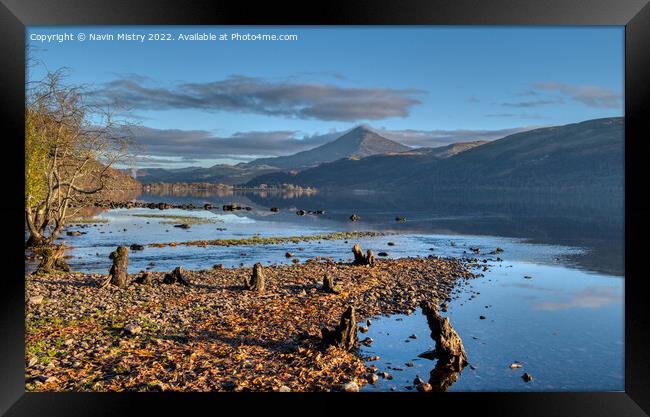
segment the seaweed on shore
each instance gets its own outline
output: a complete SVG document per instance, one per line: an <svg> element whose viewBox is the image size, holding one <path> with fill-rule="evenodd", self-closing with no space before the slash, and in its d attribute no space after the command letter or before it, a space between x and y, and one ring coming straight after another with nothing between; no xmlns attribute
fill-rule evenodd
<svg viewBox="0 0 650 417"><path fill-rule="evenodd" d="M350 232L337 232L315 235L293 236L282 236L264 237L256 235L251 237L238 239L221 239L163 243L154 243L148 245L151 247L177 246L181 245L186 246L236 246L265 245L306 242L310 241L327 240L343 240L384 236L388 233L383 232L365 231L354 231Z"/></svg>

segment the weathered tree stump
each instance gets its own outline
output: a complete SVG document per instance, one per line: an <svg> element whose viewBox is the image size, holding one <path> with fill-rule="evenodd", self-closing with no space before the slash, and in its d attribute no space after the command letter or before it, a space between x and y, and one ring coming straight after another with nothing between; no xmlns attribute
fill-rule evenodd
<svg viewBox="0 0 650 417"><path fill-rule="evenodd" d="M338 325L333 329L323 328L321 331L323 345L328 346L333 345L349 351L353 349L357 346L357 334L358 328L354 309L351 305L343 314Z"/></svg>
<svg viewBox="0 0 650 417"><path fill-rule="evenodd" d="M166 273L163 279L163 284L171 284L178 283L186 286L190 285L189 279L185 276L183 268L180 266L176 268L170 273Z"/></svg>
<svg viewBox="0 0 650 417"><path fill-rule="evenodd" d="M120 246L108 256L113 262L113 263L109 271L108 277L101 286L102 288L110 284L118 287L119 288L126 288L128 283L128 248L124 246Z"/></svg>
<svg viewBox="0 0 650 417"><path fill-rule="evenodd" d="M422 301L421 307L427 319L428 324L431 331L431 338L436 342L436 346L435 350L438 361L436 368L442 368L459 373L468 362L466 354L461 339L451 325L447 317L444 318L439 314L437 304L432 302Z"/></svg>
<svg viewBox="0 0 650 417"><path fill-rule="evenodd" d="M258 293L263 293L265 289L265 278L263 270L262 264L258 262L254 265L252 274L250 278L244 278L244 285L247 290L254 291Z"/></svg>
<svg viewBox="0 0 650 417"><path fill-rule="evenodd" d="M152 285L153 284L153 280L152 275L146 272L142 272L140 276L135 279L134 282L138 284L148 285Z"/></svg>
<svg viewBox="0 0 650 417"><path fill-rule="evenodd" d="M374 265L374 255L372 250L368 249L366 254L364 255L362 250L359 244L355 244L352 249L354 256L354 265L366 265L370 266Z"/></svg>
<svg viewBox="0 0 650 417"><path fill-rule="evenodd" d="M328 274L324 277L322 286L321 291L328 293L335 294L339 294L340 292L335 286L333 276L329 274Z"/></svg>
<svg viewBox="0 0 650 417"><path fill-rule="evenodd" d="M40 257L40 261L35 274L45 274L57 271L68 272L70 271L70 267L64 260L64 245L49 245L45 246L40 246L32 251Z"/></svg>

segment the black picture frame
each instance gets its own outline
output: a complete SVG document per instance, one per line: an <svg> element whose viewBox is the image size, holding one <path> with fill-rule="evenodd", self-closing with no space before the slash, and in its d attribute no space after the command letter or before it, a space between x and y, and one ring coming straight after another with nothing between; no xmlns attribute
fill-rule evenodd
<svg viewBox="0 0 650 417"><path fill-rule="evenodd" d="M199 406L217 412L226 410L223 401L234 402L240 409L256 405L283 406L305 413L340 406L348 414L354 405L371 413L382 413L382 403L404 403L411 409L416 404L433 413L448 408L458 411L479 410L482 415L553 416L641 416L650 414L650 310L646 304L647 288L643 260L649 228L650 205L646 201L646 179L650 177L648 169L650 70L650 4L642 0L568 0L416 1L334 1L291 3L268 2L257 4L241 1L196 1L190 2L127 0L0 0L0 42L3 60L0 70L0 110L5 151L3 165L5 200L0 207L4 230L0 303L0 412L10 416L64 415L191 414ZM450 393L427 396L398 393L329 395L327 399L308 399L312 394L283 396L273 394L261 395L253 402L242 398L252 394L180 393L141 394L137 393L26 393L24 375L24 282L21 277L24 232L23 181L18 172L24 168L17 155L24 152L20 138L24 137L25 27L35 25L137 25L177 24L200 25L406 25L625 25L625 238L625 392L579 393Z"/></svg>

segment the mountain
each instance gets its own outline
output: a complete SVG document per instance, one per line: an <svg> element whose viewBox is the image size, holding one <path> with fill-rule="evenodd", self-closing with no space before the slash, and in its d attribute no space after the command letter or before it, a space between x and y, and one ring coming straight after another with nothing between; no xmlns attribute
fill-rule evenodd
<svg viewBox="0 0 650 417"><path fill-rule="evenodd" d="M256 177L250 184L266 183L271 184L285 182L303 186L328 187L340 187L381 191L397 190L404 191L410 190L417 193L456 188L535 188L562 189L573 187L607 187L622 190L624 153L624 118L604 118L566 125L542 128L514 134L498 140L472 147L460 152L453 152L453 147L445 150L416 151L366 157L359 160L343 159L293 174L283 173L274 173Z"/></svg>
<svg viewBox="0 0 650 417"><path fill-rule="evenodd" d="M257 159L248 163L242 163L235 165L216 165L209 168L203 168L195 167L169 170L160 168L138 170L138 179L144 183L163 182L206 182L235 184L244 183L255 177L266 173L287 170L298 170L316 166L323 163L330 162L343 158L362 158L376 154L397 153L411 150L411 148L383 137L366 126L360 126L351 130L335 140L312 149L287 156Z"/></svg>
<svg viewBox="0 0 650 417"><path fill-rule="evenodd" d="M412 155L428 155L440 158L447 158L481 145L488 143L490 141L472 141L470 142L461 142L449 144L449 145L432 148L427 147L415 148L405 152L401 152L400 154L405 155L407 154Z"/></svg>
<svg viewBox="0 0 650 417"><path fill-rule="evenodd" d="M257 159L247 165L252 166L266 165L284 169L298 169L316 166L326 162L331 162L343 158L362 158L373 155L409 151L411 148L383 137L366 126L360 126L355 128L333 141L309 150L287 156Z"/></svg>

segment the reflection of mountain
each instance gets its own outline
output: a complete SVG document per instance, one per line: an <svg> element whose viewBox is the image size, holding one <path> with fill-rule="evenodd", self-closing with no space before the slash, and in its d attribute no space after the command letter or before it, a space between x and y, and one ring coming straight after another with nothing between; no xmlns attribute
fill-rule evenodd
<svg viewBox="0 0 650 417"><path fill-rule="evenodd" d="M405 232L448 233L455 234L505 236L528 239L532 243L574 246L588 249L585 254L571 256L570 260L579 266L594 271L619 275L623 275L623 237L624 215L623 196L605 195L591 191L555 192L551 190L518 190L495 192L491 190L465 190L461 189L422 195L399 193L360 193L324 190L314 195L291 200L286 200L272 196L264 199L252 194L248 197L256 206L288 208L296 207L308 210L325 209L327 218L349 224L350 213L358 213L362 223ZM397 216L406 216L406 223L395 223Z"/></svg>
<svg viewBox="0 0 650 417"><path fill-rule="evenodd" d="M216 165L209 168L201 168L193 167L173 170L161 169L144 169L138 171L138 179L144 183L161 182L205 182L235 184L248 181L256 176L271 172L301 169L317 166L323 163L330 162L343 158L363 158L371 155L402 152L409 151L411 148L385 138L365 126L361 126L351 130L337 139L312 149L287 156L257 159L249 163L242 163L235 165ZM444 151L453 152L453 148L445 147Z"/></svg>
<svg viewBox="0 0 650 417"><path fill-rule="evenodd" d="M442 189L515 188L527 188L572 189L588 187L623 191L623 155L624 143L623 118L608 118L561 126L537 129L516 134L442 158L436 152L411 152L376 155L358 160L342 159L296 173L275 173L259 176L248 184L261 184L289 183L318 187L340 187L378 191L389 190L399 190L403 192L436 192Z"/></svg>

